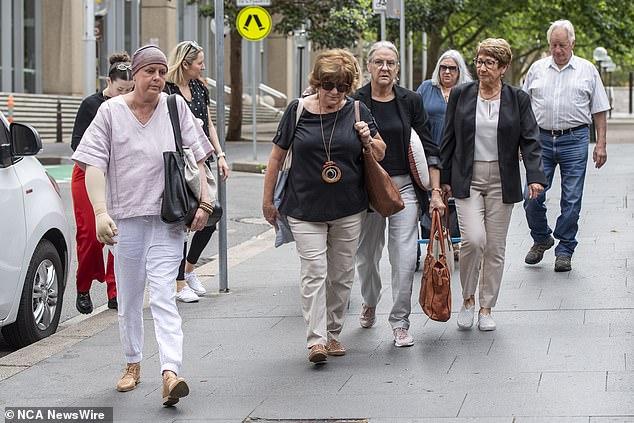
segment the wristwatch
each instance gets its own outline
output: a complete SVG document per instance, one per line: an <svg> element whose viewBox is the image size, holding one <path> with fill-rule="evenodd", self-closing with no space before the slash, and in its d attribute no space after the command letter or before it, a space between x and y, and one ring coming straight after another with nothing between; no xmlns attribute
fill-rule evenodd
<svg viewBox="0 0 634 423"><path fill-rule="evenodd" d="M222 152L216 155L217 158L224 157L226 158L226 153L224 152Z"/></svg>

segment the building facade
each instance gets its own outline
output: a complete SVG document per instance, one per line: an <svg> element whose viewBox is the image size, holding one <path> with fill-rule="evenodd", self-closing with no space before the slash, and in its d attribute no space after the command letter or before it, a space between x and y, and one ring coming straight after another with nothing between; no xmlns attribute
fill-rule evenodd
<svg viewBox="0 0 634 423"><path fill-rule="evenodd" d="M85 96L88 76L91 72L85 72L87 56L95 53L94 89L104 88L104 77L108 69L108 57L111 53L125 50L131 53L142 45L150 43L160 46L166 54L181 40L195 40L206 50L207 77L215 79L217 71L215 64L215 36L211 19L199 16L197 4L188 4L187 0L1 0L0 5L0 91L9 92ZM271 32L265 40L251 43L243 39L243 77L246 94L253 72L257 72L257 80L283 93L289 98L297 97L305 84L310 62L310 44L298 37L289 37ZM229 35L223 35L225 39L225 84L230 85L229 64ZM92 33L87 29L85 12L91 10L94 15L94 27ZM254 44L257 54L247 54ZM215 0L201 0L197 3L213 3ZM85 48L93 42L94 50Z"/></svg>

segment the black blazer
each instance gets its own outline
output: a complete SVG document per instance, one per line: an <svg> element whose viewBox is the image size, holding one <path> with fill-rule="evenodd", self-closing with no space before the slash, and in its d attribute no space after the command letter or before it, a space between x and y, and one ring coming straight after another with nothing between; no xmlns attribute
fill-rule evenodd
<svg viewBox="0 0 634 423"><path fill-rule="evenodd" d="M419 94L396 85L394 87L397 108L399 116L403 126L404 139L402 141L402 148L407 158L412 126L419 136L422 142L428 166L435 166L439 167L439 148L432 140L427 114L423 108L422 99ZM369 82L354 93L353 98L362 102L371 110L371 85Z"/></svg>
<svg viewBox="0 0 634 423"><path fill-rule="evenodd" d="M529 95L518 88L503 84L501 92L501 100L497 133L498 159L504 203L515 203L523 200L519 166L518 151L522 153L528 184L537 183L546 186L546 180L543 167L541 146L539 140L539 129L532 110ZM476 81L452 88L446 111L444 133L440 149L441 169L441 183L450 184L455 198L468 198L473 172L475 134L476 124L476 109L479 87L479 82Z"/></svg>

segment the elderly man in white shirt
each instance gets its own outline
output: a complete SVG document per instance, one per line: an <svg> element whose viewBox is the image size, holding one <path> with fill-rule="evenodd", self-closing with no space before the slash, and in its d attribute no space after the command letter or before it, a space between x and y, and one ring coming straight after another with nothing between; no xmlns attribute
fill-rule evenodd
<svg viewBox="0 0 634 423"><path fill-rule="evenodd" d="M523 88L530 96L532 107L540 129L540 140L542 145L544 169L548 183L545 192L534 199L525 198L524 207L528 223L534 243L524 260L528 264L538 264L542 259L545 251L554 246L555 238L560 241L555 249L555 272L571 271L571 258L577 244L576 239L588 156L589 126L593 117L597 132L596 144L593 153L593 160L597 168L603 167L607 159L606 144L606 112L611 108L599 74L591 62L573 55L575 37L573 25L567 19L553 22L547 33L551 55L536 62L529 69ZM549 227L546 215L545 196L552 183L554 173L558 164L560 168L561 180L561 213L557 220L554 231Z"/></svg>

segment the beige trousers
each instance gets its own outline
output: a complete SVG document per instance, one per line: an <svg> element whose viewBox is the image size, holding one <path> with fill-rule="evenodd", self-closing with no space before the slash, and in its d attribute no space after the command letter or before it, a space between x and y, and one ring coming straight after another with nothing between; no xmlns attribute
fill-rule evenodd
<svg viewBox="0 0 634 423"><path fill-rule="evenodd" d="M460 260L459 259L460 275L464 300L474 295L479 283L479 299L480 307L491 308L495 306L502 281L507 233L514 204L506 204L502 202L502 190L498 162L475 161L470 191L470 197L455 200L461 235Z"/></svg>
<svg viewBox="0 0 634 423"><path fill-rule="evenodd" d="M359 242L361 227L366 211L328 222L306 222L288 216L289 224L294 237L301 264L300 279L303 318L307 327L307 343L308 349L316 344L326 344L329 339L337 340L341 332L354 278L355 257Z"/></svg>

